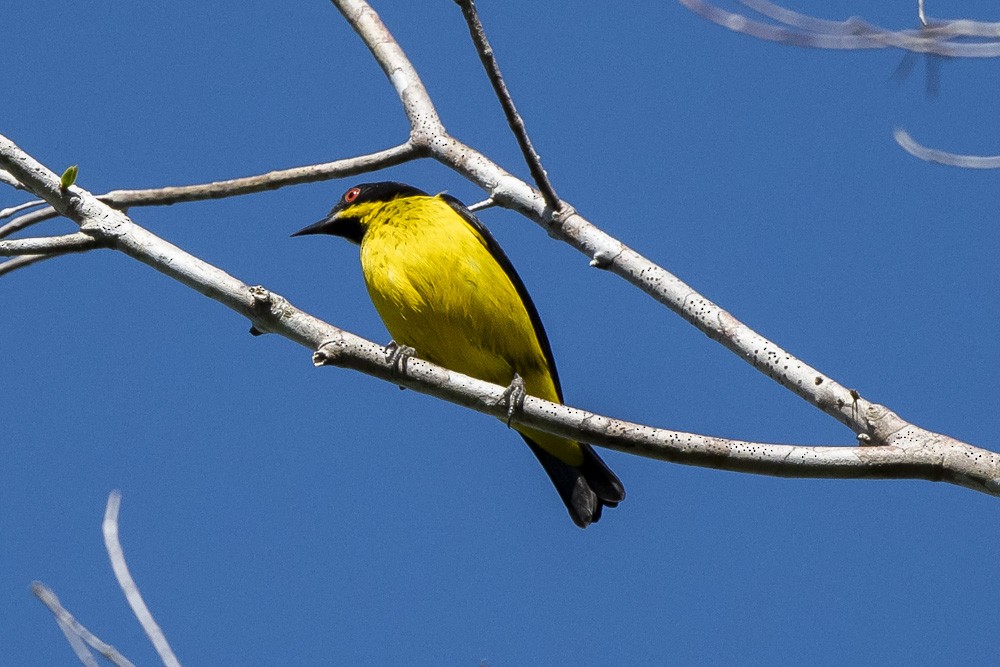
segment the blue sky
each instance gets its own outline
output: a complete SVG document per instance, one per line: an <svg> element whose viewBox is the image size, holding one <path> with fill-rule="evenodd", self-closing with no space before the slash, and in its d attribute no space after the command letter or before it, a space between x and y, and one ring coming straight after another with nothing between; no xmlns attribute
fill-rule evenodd
<svg viewBox="0 0 1000 667"><path fill-rule="evenodd" d="M630 495L585 532L575 527L521 439L490 418L345 370L312 368L308 351L276 336L250 337L246 320L120 254L104 251L50 261L1 278L4 408L0 455L0 655L3 664L75 664L49 612L28 591L34 578L48 583L80 621L141 665L155 661L111 574L99 529L107 493L122 490L121 538L135 578L184 664L649 665L680 663L926 664L991 660L995 657L999 499L931 482L786 480L691 468L604 452ZM999 174L922 164L893 144L892 128L905 126L918 141L956 152L999 154L997 62L944 60L938 97L925 95L922 61L902 83L890 79L903 56L892 52L817 52L756 41L710 25L671 2L634 6L510 0L480 3L484 21L515 97L559 194L597 225L653 259L793 354L915 423L994 450L1000 421L996 404ZM92 191L204 182L346 157L400 143L407 128L393 91L359 40L328 2L14 3L5 9L2 132L53 169L80 164L79 185ZM546 324L569 404L667 428L769 442L853 445L853 435L646 297L511 212L481 213L517 267ZM229 200L131 210L134 221L252 284L261 283L329 322L380 342L389 339L363 289L355 247L334 238L289 239L288 234L320 218L354 181L395 179L476 202L483 192L437 164L422 161L360 179L307 185ZM527 174L478 64L457 6L441 1L375 4L421 74L449 131L519 175ZM899 27L913 24L916 8L826 2L829 19L862 15ZM948 5L954 17L998 20L993 2ZM65 233L71 224L53 220L37 233ZM0 193L0 208L23 200L9 189Z"/></svg>

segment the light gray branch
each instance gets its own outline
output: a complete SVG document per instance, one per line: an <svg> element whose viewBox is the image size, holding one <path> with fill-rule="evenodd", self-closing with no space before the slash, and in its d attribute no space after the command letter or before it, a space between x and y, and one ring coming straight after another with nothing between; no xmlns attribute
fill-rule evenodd
<svg viewBox="0 0 1000 667"><path fill-rule="evenodd" d="M274 171L258 175L187 186L173 186L151 189L111 191L99 196L101 200L119 209L126 210L133 206L171 205L176 203L216 199L261 192L291 185L316 182L350 176L396 165L420 157L420 150L409 142L375 153L319 164ZM59 216L53 208L47 208L22 215L0 227L0 239L33 225Z"/></svg>
<svg viewBox="0 0 1000 667"><path fill-rule="evenodd" d="M41 261L65 254L85 251L105 247L106 243L82 232L53 237L28 238L13 240L0 240L0 256L13 256L14 258L0 263L0 276L31 265Z"/></svg>
<svg viewBox="0 0 1000 667"><path fill-rule="evenodd" d="M0 227L0 239L6 238L17 232L39 223L58 217L58 214L49 206L20 215Z"/></svg>
<svg viewBox="0 0 1000 667"><path fill-rule="evenodd" d="M528 134L524 120L517 110L503 77L493 49L490 45L476 7L474 0L454 0L461 8L469 29L471 38L510 127L516 139L534 180L549 207L556 212L562 207L561 201L552 185Z"/></svg>
<svg viewBox="0 0 1000 667"><path fill-rule="evenodd" d="M43 200L33 200L35 201L30 201L11 207L0 209L0 219L4 219L28 209L42 206L46 204Z"/></svg>
<svg viewBox="0 0 1000 667"><path fill-rule="evenodd" d="M135 667L133 663L123 656L115 647L104 642L77 621L73 615L63 607L55 593L47 586L41 582L36 581L31 584L32 593L52 612L78 657L84 665L97 667L97 662L87 648L87 644L118 667Z"/></svg>
<svg viewBox="0 0 1000 667"><path fill-rule="evenodd" d="M757 14L776 22L770 23L757 20L749 15L727 11L706 0L679 0L680 4L703 18L735 32L766 40L804 47L845 50L894 48L919 53L931 53L948 57L989 58L1000 56L1000 23L962 20L924 23L917 29L891 30L854 17L841 21L830 21L795 12L766 0L739 0L742 4ZM919 19L926 22L926 17L919 11Z"/></svg>
<svg viewBox="0 0 1000 667"><path fill-rule="evenodd" d="M162 631L147 607L128 569L119 539L118 519L121 497L119 491L113 491L109 496L102 528L106 547L116 578L134 614L166 667L180 667L180 664L169 645Z"/></svg>
<svg viewBox="0 0 1000 667"><path fill-rule="evenodd" d="M897 128L894 132L894 138L901 147L915 157L927 161L955 167L979 169L995 169L1000 168L1000 156L980 156L957 154L926 147L916 142L903 128Z"/></svg>
<svg viewBox="0 0 1000 667"><path fill-rule="evenodd" d="M0 262L0 276L10 273L14 271L57 256L58 255L22 255L6 261Z"/></svg>
<svg viewBox="0 0 1000 667"><path fill-rule="evenodd" d="M850 406L878 437L891 441L892 445L869 447L813 447L744 442L656 428L618 420L528 396L523 411L513 415L517 423L629 453L674 462L751 473L792 477L903 478L945 481L1000 497L1000 455L907 424L887 409L855 398ZM417 359L410 360L404 375L386 360L386 348L333 326L292 306L287 300L261 287L251 287L134 224L123 212L113 209L75 185L66 193L58 189L58 177L0 135L0 164L14 172L27 186L88 233L108 241L115 248L227 306L251 320L256 331L279 334L313 350L316 365L342 365L506 420L507 408L502 399L505 388L468 377Z"/></svg>
<svg viewBox="0 0 1000 667"><path fill-rule="evenodd" d="M71 648L78 659L86 667L99 667L96 659L80 636L75 633L71 628L63 623L61 619L57 618L57 624L69 643Z"/></svg>
<svg viewBox="0 0 1000 667"><path fill-rule="evenodd" d="M24 188L22 184L8 172L4 170L0 170L0 182L4 183L8 185L13 188L23 190Z"/></svg>
<svg viewBox="0 0 1000 667"><path fill-rule="evenodd" d="M51 255L85 251L97 248L103 245L99 240L81 232L61 236L30 238L0 241L0 256L47 255Z"/></svg>

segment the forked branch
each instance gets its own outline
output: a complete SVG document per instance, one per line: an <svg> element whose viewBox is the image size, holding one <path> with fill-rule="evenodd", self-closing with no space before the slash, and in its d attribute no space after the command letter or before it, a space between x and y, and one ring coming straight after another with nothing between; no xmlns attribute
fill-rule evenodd
<svg viewBox="0 0 1000 667"><path fill-rule="evenodd" d="M1000 495L1000 455L911 426L883 407L859 401L849 408L860 412L876 434L893 444L876 447L817 447L745 442L666 430L622 421L528 396L523 411L513 415L516 423L650 458L742 472L792 477L899 478L945 481L993 495ZM418 359L411 359L404 374L385 359L385 348L302 312L280 296L260 287L249 286L134 224L124 213L108 206L76 185L64 192L58 188L58 176L0 135L0 165L9 169L32 191L46 199L57 211L78 223L83 231L108 242L111 246L214 299L251 320L257 331L277 333L315 351L315 364L347 367L502 418L508 417L502 398L505 388L458 374Z"/></svg>
<svg viewBox="0 0 1000 667"><path fill-rule="evenodd" d="M113 646L103 641L81 624L61 603L53 591L47 586L41 582L36 581L31 584L32 593L53 613L57 623L64 633L78 658L83 665L97 667L97 663L88 647L92 648L112 663L118 667L136 667L133 663L126 658Z"/></svg>
<svg viewBox="0 0 1000 667"><path fill-rule="evenodd" d="M489 80L502 107L510 127L516 139L534 180L549 207L554 211L559 211L563 206L541 163L541 159L531 142L522 117L518 112L504 80L494 53L478 15L474 0L454 0L461 8L469 29L471 37Z"/></svg>
<svg viewBox="0 0 1000 667"><path fill-rule="evenodd" d="M448 135L417 73L374 10L363 0L332 0L373 52L399 96L411 127L409 141L398 148L401 159L427 154L457 171L485 189L493 201L519 211L591 258L590 265L614 272L657 299L762 372L852 428L866 447L797 447L727 440L631 424L530 398L523 414L514 418L519 423L636 454L678 462L753 473L799 477L912 478L943 480L995 495L1000 494L1000 455L916 427L802 362L747 327L674 276L592 225L569 206L554 212L539 193L472 148ZM498 416L504 411L495 404L504 390L427 364L415 363L415 372L401 379L382 360L382 348L299 311L263 288L252 288L133 224L129 218L76 186L62 191L57 176L22 152L12 142L0 137L0 166L9 170L12 178L46 200L58 213L76 221L84 232L215 299L249 318L257 331L279 333L314 350L324 348L318 362L343 365Z"/></svg>
<svg viewBox="0 0 1000 667"><path fill-rule="evenodd" d="M675 276L593 225L568 205L557 212L548 207L542 195L473 148L452 137L445 131L432 102L416 71L377 14L364 0L332 0L369 48L399 95L411 126L411 139L420 142L430 156L457 171L487 191L495 203L518 211L544 228L552 236L566 242L586 255L592 266L615 273L668 307L711 338L722 344L764 374L837 419L874 444L889 444L892 431L885 428L885 422L871 419L868 415L885 410L805 363L757 333Z"/></svg>
<svg viewBox="0 0 1000 667"><path fill-rule="evenodd" d="M129 571L120 542L118 518L121 500L120 492L114 491L108 497L102 528L106 549L117 580L134 614L153 645L165 667L181 667L179 662L145 603L134 580ZM53 591L40 582L33 582L32 591L51 611L81 663L88 667L97 667L97 663L88 647L92 648L119 667L134 667L134 664L112 646L102 641L76 620L70 612L63 607Z"/></svg>

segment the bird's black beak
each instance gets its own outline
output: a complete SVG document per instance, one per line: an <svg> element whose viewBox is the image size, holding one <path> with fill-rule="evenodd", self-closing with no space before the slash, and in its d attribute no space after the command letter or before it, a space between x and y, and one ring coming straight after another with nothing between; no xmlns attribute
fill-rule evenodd
<svg viewBox="0 0 1000 667"><path fill-rule="evenodd" d="M336 207L323 220L306 227L292 234L293 237L307 235L324 234L343 237L356 244L360 245L365 232L364 226L358 218L350 215L346 215L343 211Z"/></svg>
<svg viewBox="0 0 1000 667"><path fill-rule="evenodd" d="M292 234L293 237L297 236L319 234L330 234L337 235L337 219L331 215Z"/></svg>

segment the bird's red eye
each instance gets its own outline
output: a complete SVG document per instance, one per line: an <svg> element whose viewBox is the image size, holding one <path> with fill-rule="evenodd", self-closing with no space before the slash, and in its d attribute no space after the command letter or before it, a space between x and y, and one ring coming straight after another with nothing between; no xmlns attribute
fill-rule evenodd
<svg viewBox="0 0 1000 667"><path fill-rule="evenodd" d="M354 187L347 191L343 196L343 200L348 204L352 203L356 200L360 193L360 188Z"/></svg>

